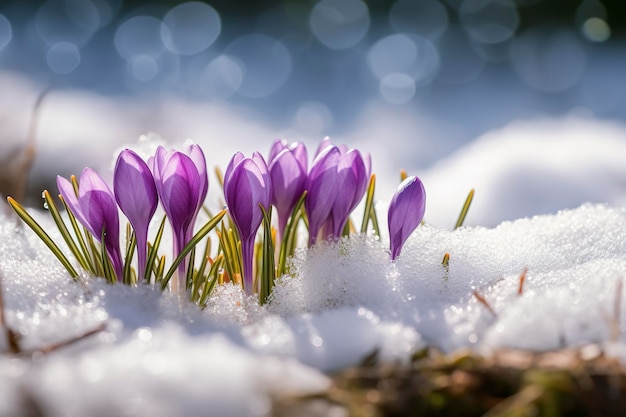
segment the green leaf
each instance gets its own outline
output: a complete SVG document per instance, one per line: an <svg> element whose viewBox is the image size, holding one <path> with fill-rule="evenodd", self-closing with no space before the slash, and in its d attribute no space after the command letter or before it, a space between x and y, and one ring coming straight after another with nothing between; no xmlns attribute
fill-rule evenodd
<svg viewBox="0 0 626 417"><path fill-rule="evenodd" d="M154 264L157 257L157 253L161 242L164 231L164 228L166 220L166 216L164 216L160 224L159 228L155 237L154 244L148 246L148 251L146 263L146 269L144 273L145 281L146 283L150 283L151 276L153 272L154 268Z"/></svg>
<svg viewBox="0 0 626 417"><path fill-rule="evenodd" d="M189 260L187 268L187 273L185 283L186 283L185 287L187 290L191 290L193 282L194 271L195 257L195 245L191 250L189 254Z"/></svg>
<svg viewBox="0 0 626 417"><path fill-rule="evenodd" d="M268 212L260 203L260 207L263 214L263 231L264 229L262 252L262 261L260 279L260 291L259 298L261 305L266 304L268 301L274 285L275 277L274 248L272 238L271 215L271 205Z"/></svg>
<svg viewBox="0 0 626 417"><path fill-rule="evenodd" d="M212 230L216 227L226 213L227 209L224 209L211 219L192 237L187 245L182 249L180 253L174 261L165 275L161 284L163 290L166 288L169 281L176 270L176 269L184 259L189 252Z"/></svg>
<svg viewBox="0 0 626 417"><path fill-rule="evenodd" d="M136 236L134 232L131 232L129 242L127 245L125 258L124 262L123 279L124 284L130 285L134 284L132 277L132 259L135 251L136 245Z"/></svg>
<svg viewBox="0 0 626 417"><path fill-rule="evenodd" d="M303 205L308 191L304 191L302 195L297 202L288 221L284 231L284 236L282 237L279 255L278 265L276 275L280 276L284 274L285 270L286 261L289 256L293 256L295 249L297 238L296 234L299 221L303 216Z"/></svg>
<svg viewBox="0 0 626 417"><path fill-rule="evenodd" d="M370 220L372 220L372 214L374 207L374 197L376 177L373 173L370 178L369 184L367 189L364 209L363 218L360 231L361 234L367 233L367 230Z"/></svg>
<svg viewBox="0 0 626 417"><path fill-rule="evenodd" d="M221 269L224 262L224 255L219 255L213 262L207 276L207 279L204 285L202 294L199 301L199 305L203 307L206 305L208 298L219 279L219 272Z"/></svg>
<svg viewBox="0 0 626 417"><path fill-rule="evenodd" d="M43 193L45 204L57 227L68 247L83 269L89 270L89 265L76 244L64 222L60 213L55 203L50 194L46 189Z"/></svg>
<svg viewBox="0 0 626 417"><path fill-rule="evenodd" d="M102 243L100 244L101 251L101 259L104 271L104 276L107 280L107 281L114 284L117 280L116 274L114 270L111 262L106 251L106 245ZM105 229L103 227L101 237L101 242L104 242L105 237L106 233Z"/></svg>
<svg viewBox="0 0 626 417"><path fill-rule="evenodd" d="M471 189L467 197L460 213L457 221L455 225L454 230L462 226L464 222L474 196L474 189Z"/></svg>
<svg viewBox="0 0 626 417"><path fill-rule="evenodd" d="M7 200L9 204L20 218L32 229L43 242L48 247L70 274L74 280L78 281L78 274L67 258L46 232L44 230L26 210L16 201L12 198L8 196Z"/></svg>
<svg viewBox="0 0 626 417"><path fill-rule="evenodd" d="M88 266L87 271L93 275L97 275L95 267L93 262L91 253L88 248L84 237L80 227L74 215L69 208L61 195L58 196L65 207L65 211L69 219L83 256Z"/></svg>

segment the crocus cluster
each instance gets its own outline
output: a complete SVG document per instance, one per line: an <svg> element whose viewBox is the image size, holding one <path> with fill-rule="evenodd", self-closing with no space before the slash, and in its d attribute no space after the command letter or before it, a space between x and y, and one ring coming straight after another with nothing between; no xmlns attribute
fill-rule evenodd
<svg viewBox="0 0 626 417"><path fill-rule="evenodd" d="M375 178L371 173L371 156L343 145L335 145L326 137L319 145L310 163L304 143L278 140L272 144L267 161L258 151L247 157L240 152L235 153L224 172L223 191L228 213L237 231L228 230L223 223L217 255L209 254L209 238L198 270L194 270L193 249L221 220L227 210L222 210L194 234L194 226L207 194L209 186L205 156L199 145L191 145L183 152L158 146L154 155L145 160L131 150L125 149L119 154L115 165L112 189L93 169L85 168L78 180L57 177L58 190L70 213L86 230L99 243L104 267L93 270L83 251L67 239L68 234L59 220L58 210L53 216L68 245L81 265L96 275L100 271L113 280L133 282L129 275L133 247L127 244L125 258L120 247L120 211L124 214L134 234L137 253L137 280L150 282L153 271L164 289L169 282L172 291L180 293L189 287L191 295L205 300L216 282L225 281L225 268L234 274L241 272L243 288L249 296L258 292L262 303L268 299L275 273L282 273L281 262L294 251L298 224L303 218L308 228L308 247L320 241L335 240L347 234L350 215L367 193L361 231L366 231L370 220L377 234L378 224L373 204ZM409 236L423 219L426 200L424 186L418 177L405 178L391 199L388 214L391 261L396 260ZM157 248L163 228L163 222L152 246L148 241L149 226L160 202L171 227L174 262L164 275L164 257L157 257ZM271 228L272 205L277 213L278 234L275 238ZM47 236L30 218L27 222L46 243ZM63 264L71 266L56 247L47 242ZM264 224L263 245L256 245L258 229ZM261 281L255 276L255 264L262 267ZM13 207L26 220L28 215L14 203ZM280 249L278 266L274 264L275 249ZM255 250L258 246L264 256L255 258Z"/></svg>
<svg viewBox="0 0 626 417"><path fill-rule="evenodd" d="M205 198L208 188L208 180L204 155L199 145L191 145L186 152L167 150L160 146L153 157L146 162L134 152L128 149L123 150L118 156L114 170L113 191L97 173L88 167L84 169L79 179L77 192L72 182L60 176L56 178L60 194L75 217L105 248L113 267L117 280L121 281L123 276L123 263L120 248L118 206L127 218L135 234L138 264L138 276L140 281L151 266L147 264L147 243L148 227L157 207L159 198L172 228L175 258L191 237L196 218ZM179 285L177 277L172 282L172 288L176 291ZM184 276L185 266L181 264L182 268L178 274Z"/></svg>
<svg viewBox="0 0 626 417"><path fill-rule="evenodd" d="M225 198L231 217L237 228L241 239L244 287L249 294L253 292L254 279L253 275L254 241L262 220L261 206L268 211L270 204L275 205L278 216L278 224L279 236L282 237L287 223L298 201L306 190L305 208L309 226L309 245L314 245L319 236L325 239L337 238L341 236L350 214L359 203L365 193L369 179L371 162L369 155L364 158L358 150L332 144L327 137L321 142L309 171L307 149L303 143L297 142L290 144L281 140L275 141L270 149L268 165L259 153L254 153L251 158L246 158L239 152L234 155L225 171L224 180L224 190Z"/></svg>

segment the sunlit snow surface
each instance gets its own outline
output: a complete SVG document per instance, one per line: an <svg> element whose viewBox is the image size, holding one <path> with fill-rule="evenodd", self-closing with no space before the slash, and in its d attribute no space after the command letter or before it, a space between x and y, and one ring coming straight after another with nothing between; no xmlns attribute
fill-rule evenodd
<svg viewBox="0 0 626 417"><path fill-rule="evenodd" d="M448 350L469 346L484 352L500 347L543 349L607 341L617 284L626 272L626 210L602 205L584 205L575 210L504 223L492 229L467 227L452 232L424 224L412 235L396 263L389 263L385 239L361 236L299 252L292 265L292 276L282 278L275 290L273 302L265 309L246 299L235 286L218 288L205 311L148 287L111 286L96 278L87 278L74 283L29 229L19 229L11 218L1 217L0 252L8 323L23 334L22 344L28 349L69 338L106 323L105 332L43 357L36 355L23 358L0 355L0 415L25 412L27 403L37 403L53 416L106 415L194 415L211 410L212 415L253 416L268 413L272 396L321 391L330 383L322 373L356 363L378 348L383 361L406 360L411 352L428 344ZM474 289L484 296L496 312L497 318L471 295ZM519 274L528 267L523 294L518 296ZM448 272L440 263L445 252L451 254ZM43 212L39 220L49 223Z"/></svg>

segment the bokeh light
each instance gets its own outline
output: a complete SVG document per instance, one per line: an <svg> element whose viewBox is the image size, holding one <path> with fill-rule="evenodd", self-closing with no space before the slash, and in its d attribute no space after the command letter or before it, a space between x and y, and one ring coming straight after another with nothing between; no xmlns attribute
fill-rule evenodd
<svg viewBox="0 0 626 417"><path fill-rule="evenodd" d="M224 53L236 60L242 70L243 78L237 91L239 95L254 98L266 97L280 88L292 71L292 59L290 53L280 41L263 34L248 34L235 40L226 47Z"/></svg>
<svg viewBox="0 0 626 417"><path fill-rule="evenodd" d="M159 68L158 64L156 60L153 56L147 55L137 55L129 60L130 70L135 79L142 82L145 82L153 80L159 72Z"/></svg>
<svg viewBox="0 0 626 417"><path fill-rule="evenodd" d="M61 74L69 74L77 68L80 62L81 58L80 52L76 45L69 42L62 41L51 46L47 54L47 62L50 69L56 73Z"/></svg>
<svg viewBox="0 0 626 417"><path fill-rule="evenodd" d="M415 33L428 38L433 39L439 37L446 30L448 23L448 14L444 5L438 1L434 0L422 0L418 1L412 0L398 0L392 6L389 13L389 20L393 28L398 32L406 32Z"/></svg>
<svg viewBox="0 0 626 417"><path fill-rule="evenodd" d="M392 74L404 74L412 80L413 87L428 84L436 75L439 68L439 54L433 43L426 38L417 35L403 34L393 34L385 37L377 41L370 49L367 56L369 67L376 77L380 80Z"/></svg>
<svg viewBox="0 0 626 417"><path fill-rule="evenodd" d="M161 29L161 36L163 43L170 51L184 55L191 55L199 53L211 46L220 34L221 28L221 21L219 15L215 9L206 3L193 1L184 3L174 7L164 16Z"/></svg>
<svg viewBox="0 0 626 417"><path fill-rule="evenodd" d="M239 63L234 59L226 55L219 55L208 64L202 72L200 82L200 86L201 91L207 98L214 99L225 99L231 96L237 92L243 81L243 71Z"/></svg>
<svg viewBox="0 0 626 417"><path fill-rule="evenodd" d="M439 51L441 64L441 68L437 76L438 81L448 84L463 84L468 83L476 79L482 71L485 65L485 61L478 55L472 46L470 41L461 28L452 25L441 38L437 40L436 45Z"/></svg>
<svg viewBox="0 0 626 417"><path fill-rule="evenodd" d="M137 56L142 55L148 55L154 58L159 56L164 50L164 46L161 40L161 21L155 17L147 16L135 16L123 22L117 29L114 38L115 46L120 56L130 61Z"/></svg>
<svg viewBox="0 0 626 417"><path fill-rule="evenodd" d="M513 43L511 50L511 60L514 68L519 77L529 86L542 92L558 92L566 90L577 84L585 73L587 62L585 51L578 37L572 32L559 30L555 31L547 31L537 29L528 31L518 36Z"/></svg>
<svg viewBox="0 0 626 417"><path fill-rule="evenodd" d="M607 22L597 17L591 17L584 22L582 26L582 32L585 36L588 39L595 42L603 42L609 39L611 32L610 28Z"/></svg>
<svg viewBox="0 0 626 417"><path fill-rule="evenodd" d="M379 90L382 96L388 102L396 104L402 104L408 102L414 97L416 90L415 81L410 77L403 73L393 73L385 76L380 82Z"/></svg>
<svg viewBox="0 0 626 417"><path fill-rule="evenodd" d="M295 124L298 130L315 135L326 135L333 124L333 115L329 108L323 103L311 101L308 101L301 104L297 110L294 119Z"/></svg>
<svg viewBox="0 0 626 417"><path fill-rule="evenodd" d="M479 42L489 44L497 43L505 41L511 38L519 26L520 20L516 6L513 0L465 0L462 4L459 10L461 21L465 29L473 39Z"/></svg>
<svg viewBox="0 0 626 417"><path fill-rule="evenodd" d="M321 0L314 7L311 13L309 22L312 31L319 41L329 48L338 50L352 47L358 43L364 38L368 31L370 23L369 11L367 6L362 0Z"/></svg>
<svg viewBox="0 0 626 417"><path fill-rule="evenodd" d="M96 31L100 28L101 22L100 15L94 3L88 0L61 0L59 1L48 1L44 3L38 8L34 18L34 26L41 39L48 45L53 45L59 42L70 42L76 45L84 45Z"/></svg>
<svg viewBox="0 0 626 417"><path fill-rule="evenodd" d="M13 37L13 33L12 26L10 22L4 15L0 14L0 51L6 47L11 41Z"/></svg>

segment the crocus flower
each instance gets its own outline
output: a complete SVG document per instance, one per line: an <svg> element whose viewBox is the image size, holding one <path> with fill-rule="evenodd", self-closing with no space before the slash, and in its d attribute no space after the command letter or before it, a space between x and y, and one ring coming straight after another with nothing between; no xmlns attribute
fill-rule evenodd
<svg viewBox="0 0 626 417"><path fill-rule="evenodd" d="M305 189L307 174L307 161L308 157L306 148L304 144L300 142L295 142L288 146L286 142L277 140L272 146L270 152L268 169L272 185L272 203L276 208L278 213L279 231L279 236L282 238L286 224L298 200L301 196Z"/></svg>
<svg viewBox="0 0 626 417"><path fill-rule="evenodd" d="M422 220L424 215L426 199L425 190L421 180L416 176L412 176L405 179L399 186L390 203L388 211L388 223L390 239L390 245L391 259L394 260L399 256L402 248L411 233L415 230Z"/></svg>
<svg viewBox="0 0 626 417"><path fill-rule="evenodd" d="M332 206L330 215L328 220L329 228L334 238L339 238L351 213L359 203L366 191L369 178L369 165L358 150L354 149L350 149L343 153L340 147L340 157L337 166L337 190L342 190L337 194Z"/></svg>
<svg viewBox="0 0 626 417"><path fill-rule="evenodd" d="M86 227L96 240L103 244L113 266L118 281L123 279L123 268L119 242L119 216L114 194L106 183L96 172L89 168L85 168L82 172L79 180L78 197L75 192L71 182L61 176L57 176L57 184L59 191L70 210L82 225Z"/></svg>
<svg viewBox="0 0 626 417"><path fill-rule="evenodd" d="M187 154L179 151L167 150L160 145L157 149L155 156L150 160L157 190L173 231L174 243L174 256L176 258L192 237L194 224L198 213L204 201L208 188L208 181L205 157L199 145L190 145ZM172 291L176 293L179 289L179 280L185 276L186 269L184 261L179 267L178 276L172 279Z"/></svg>
<svg viewBox="0 0 626 417"><path fill-rule="evenodd" d="M241 238L244 289L248 295L253 294L253 256L255 236L261 224L263 217L260 205L269 210L272 195L271 182L266 162L259 153L255 152L251 158L247 158L238 151L231 160L225 172L224 179L224 196L230 214Z"/></svg>
<svg viewBox="0 0 626 417"><path fill-rule="evenodd" d="M323 162L329 170L334 163L335 173L327 172L323 178L315 171L322 169L312 167L309 174L310 182L306 185L309 193L313 192L315 197L304 203L311 224L310 216L314 215L314 227L309 229L309 245L314 244L319 234L326 238L339 238L351 213L361 200L367 188L371 167L371 161L369 153L364 156L357 150L349 148L345 145L335 146L326 136L318 147L313 166ZM311 188L316 183L320 186L317 192ZM328 154L333 154L332 160L326 160ZM311 205L315 203L319 210L313 210ZM311 180L316 177L315 181Z"/></svg>
<svg viewBox="0 0 626 417"><path fill-rule="evenodd" d="M335 198L339 192L338 185L339 181L337 167L341 155L339 149L335 146L328 146L317 155L312 164L305 187L308 193L305 202L305 208L309 224L309 246L314 245L322 227L326 222L330 214Z"/></svg>
<svg viewBox="0 0 626 417"><path fill-rule="evenodd" d="M147 237L149 224L156 210L158 203L157 189L150 169L144 160L131 150L126 149L118 155L114 172L114 191L116 200L120 208L128 219L135 233L138 257L138 277L140 281L143 279L146 268L147 250Z"/></svg>

